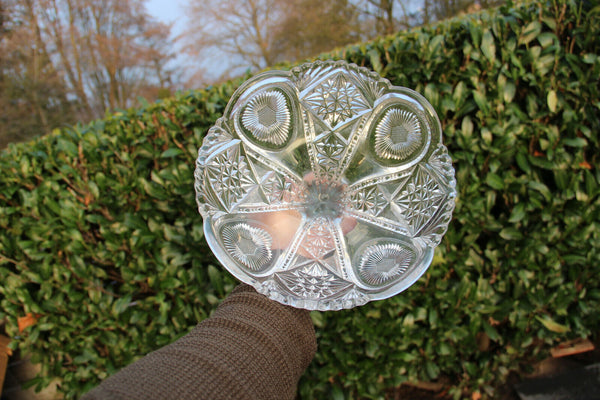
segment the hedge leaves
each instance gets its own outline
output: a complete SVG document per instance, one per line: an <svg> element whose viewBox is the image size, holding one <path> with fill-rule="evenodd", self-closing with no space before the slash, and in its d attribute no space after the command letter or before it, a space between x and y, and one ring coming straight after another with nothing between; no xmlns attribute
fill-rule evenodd
<svg viewBox="0 0 600 400"><path fill-rule="evenodd" d="M352 310L311 314L317 329L320 350L299 385L301 398L385 398L385 389L407 381L447 379L456 399L477 389L484 396L493 396L496 387L529 361L547 354L550 347L563 340L596 334L600 326L600 152L598 133L600 129L600 8L596 2L557 1L534 3L468 16L343 49L322 58L340 58L375 69L395 84L409 87L424 94L440 114L447 146L455 163L459 194L454 218L427 274L402 295ZM0 155L0 313L15 344L41 362L44 370L34 383L44 387L55 376L67 398L76 397L133 360L178 338L207 316L236 283L215 261L203 239L201 219L194 204L193 177L195 155L205 133L220 114L238 82L180 95L143 108L122 111L88 125L65 129L26 144L14 145ZM19 333L16 320L31 313L38 323Z"/></svg>

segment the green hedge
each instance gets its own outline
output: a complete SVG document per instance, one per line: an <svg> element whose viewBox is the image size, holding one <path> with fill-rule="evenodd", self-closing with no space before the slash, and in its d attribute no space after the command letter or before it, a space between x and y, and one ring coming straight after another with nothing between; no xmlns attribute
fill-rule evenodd
<svg viewBox="0 0 600 400"><path fill-rule="evenodd" d="M410 289L396 297L350 310L312 314L317 330L320 350L299 385L301 398L384 398L385 389L406 381L442 379L451 383L450 393L458 398L475 390L491 398L511 371L522 371L525 363L543 356L559 341L598 334L600 326L600 87L600 7L597 2L553 1L497 10L399 34L325 55L373 68L395 84L410 87L424 94L440 114L447 146L455 163L459 194L455 216L428 272ZM14 145L0 155L0 318L7 319L7 329L15 344L41 362L44 370L34 382L43 387L56 376L68 398L76 397L139 356L178 338L210 313L236 282L218 265L203 240L201 219L194 204L193 179L194 160L204 134L219 116L239 81L114 114L89 125L64 130L25 144ZM37 324L19 333L16 320L30 312L38 317Z"/></svg>

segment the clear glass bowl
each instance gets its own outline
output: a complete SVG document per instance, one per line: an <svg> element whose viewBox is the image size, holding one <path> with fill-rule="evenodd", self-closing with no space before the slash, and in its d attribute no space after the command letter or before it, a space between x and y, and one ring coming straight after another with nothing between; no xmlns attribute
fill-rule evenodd
<svg viewBox="0 0 600 400"><path fill-rule="evenodd" d="M389 81L364 68L338 61L306 64L288 71L267 71L245 82L234 94L222 116L209 131L199 151L195 173L195 188L207 242L219 260L236 277L272 299L291 306L315 310L335 310L362 305L369 301L387 298L405 290L426 271L451 218L456 195L454 171L446 149L442 144L440 123L433 108L423 96L407 88L392 86Z"/></svg>

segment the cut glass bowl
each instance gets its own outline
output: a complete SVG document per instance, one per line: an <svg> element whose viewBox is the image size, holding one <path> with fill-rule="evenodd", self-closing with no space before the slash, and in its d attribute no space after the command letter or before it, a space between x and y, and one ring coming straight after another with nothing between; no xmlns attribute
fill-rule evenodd
<svg viewBox="0 0 600 400"><path fill-rule="evenodd" d="M203 218L205 238L220 262L236 277L272 299L291 306L315 310L335 310L362 305L372 300L388 298L408 288L426 271L451 218L456 195L454 171L446 149L442 144L440 123L433 108L423 96L408 88L392 86L389 81L364 68L338 61L306 64L287 71L269 71L258 75L243 84L234 94L222 116L209 131L199 151L195 173L196 200Z"/></svg>

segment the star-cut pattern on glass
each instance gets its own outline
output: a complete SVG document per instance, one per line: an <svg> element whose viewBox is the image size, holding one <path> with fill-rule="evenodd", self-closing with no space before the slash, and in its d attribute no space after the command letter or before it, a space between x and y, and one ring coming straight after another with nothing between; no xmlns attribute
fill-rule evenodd
<svg viewBox="0 0 600 400"><path fill-rule="evenodd" d="M383 194L379 189L377 185L365 188L354 193L350 197L350 202L352 209L367 213L368 215L378 216L389 203Z"/></svg>
<svg viewBox="0 0 600 400"><path fill-rule="evenodd" d="M316 152L316 160L320 169L328 175L333 175L340 164L341 158L347 145L346 141L341 138L333 132L330 132L325 135L318 138L317 139L314 144Z"/></svg>
<svg viewBox="0 0 600 400"><path fill-rule="evenodd" d="M280 174L273 172L272 175L261 183L261 187L267 198L270 203L279 203L287 201L290 201L292 197L291 193L293 186L293 182L286 177Z"/></svg>
<svg viewBox="0 0 600 400"><path fill-rule="evenodd" d="M323 82L314 89L309 95L304 98L305 102L312 108L314 112L332 127L351 118L360 113L370 108L369 104L358 88L340 73Z"/></svg>
<svg viewBox="0 0 600 400"><path fill-rule="evenodd" d="M234 146L215 156L207 165L206 172L211 186L219 198L225 208L229 211L237 203L257 184L244 156L240 154L240 150L238 146Z"/></svg>
<svg viewBox="0 0 600 400"><path fill-rule="evenodd" d="M302 247L308 254L316 259L321 259L326 254L334 250L334 239L331 232L328 228L328 221L324 218L317 218L307 231L306 235L302 243Z"/></svg>
<svg viewBox="0 0 600 400"><path fill-rule="evenodd" d="M350 286L350 284L340 279L316 262L289 272L277 274L286 287L295 294L304 299L323 299L341 291Z"/></svg>
<svg viewBox="0 0 600 400"><path fill-rule="evenodd" d="M411 179L406 184L398 193L395 197L393 201L399 208L402 216L409 224L411 228L415 233L431 219L438 209L445 196L436 179L430 175L427 171L422 168L417 168Z"/></svg>

